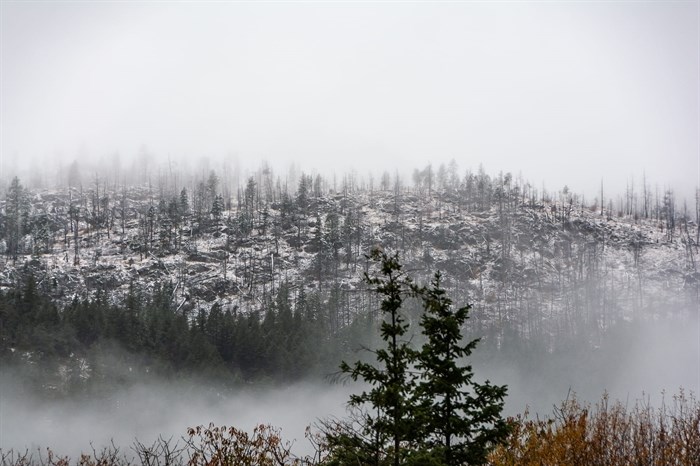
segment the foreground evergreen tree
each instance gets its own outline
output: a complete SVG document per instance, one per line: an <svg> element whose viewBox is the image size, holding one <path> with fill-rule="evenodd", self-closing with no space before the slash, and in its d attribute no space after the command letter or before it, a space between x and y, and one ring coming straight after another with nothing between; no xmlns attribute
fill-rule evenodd
<svg viewBox="0 0 700 466"><path fill-rule="evenodd" d="M384 317L381 327L381 337L386 346L373 352L377 364L358 361L352 366L343 361L340 370L355 381L362 380L373 388L350 398L349 407L354 410L351 420L327 423L324 427L330 458L328 464L421 465L439 465L484 464L491 449L506 439L510 428L501 415L507 387L475 382L472 367L463 361L474 350L479 340L463 343L461 329L468 317L469 305L453 311L452 303L441 286L441 274L437 272L430 287L419 287L403 274L398 258L375 250L371 257L380 262L381 277L364 277L383 298L381 307ZM410 326L401 313L402 304L408 294L423 300L424 312L420 324L426 340L420 351L413 349L406 337Z"/></svg>
<svg viewBox="0 0 700 466"><path fill-rule="evenodd" d="M417 354L404 337L409 326L400 312L405 296L410 290L410 279L404 276L397 256L389 256L375 249L371 258L381 262L381 277L370 277L365 274L365 280L376 292L384 297L380 307L385 317L380 329L380 336L387 346L374 352L378 365L358 361L352 366L342 361L340 369L354 380L362 380L372 386L371 390L350 396L349 406L360 408L368 404L372 408L361 415L361 435L371 440L371 445L361 441L359 435L354 438L346 433L331 439L331 443L336 443L343 454L356 455L356 459L366 464L384 464L383 458L389 458L395 466L405 463L405 451L402 445L413 440L416 425L415 408L413 404L413 393L415 389L415 375L410 371ZM372 456L366 456L370 451Z"/></svg>
<svg viewBox="0 0 700 466"><path fill-rule="evenodd" d="M445 465L484 464L491 448L505 441L509 432L508 425L501 415L507 390L505 386L491 385L488 380L482 384L475 382L472 366L465 363L464 358L469 357L478 344L479 338L464 344L461 330L468 317L470 305L453 310L452 302L441 285L441 274L437 271L430 287L413 288L423 301L424 309L420 324L426 340L418 356L416 366L420 373L421 379L416 389L421 409L421 431L424 442L431 450L440 463Z"/></svg>

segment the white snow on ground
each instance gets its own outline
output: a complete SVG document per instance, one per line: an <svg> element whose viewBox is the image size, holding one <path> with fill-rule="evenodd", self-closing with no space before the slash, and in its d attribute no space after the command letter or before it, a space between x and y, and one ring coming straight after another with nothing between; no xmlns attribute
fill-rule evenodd
<svg viewBox="0 0 700 466"><path fill-rule="evenodd" d="M690 221L687 235L679 225L672 240L658 220L602 217L599 213L575 206L566 222L554 218L554 205L516 206L502 215L496 205L483 212L465 212L456 200L434 195L430 198L403 191L397 204L393 192L374 191L371 196L364 191L312 200L299 238L296 224L274 235L272 225L280 220L280 204L268 204L269 218L265 236L256 225L248 239L236 235L226 223L237 216L237 211L225 211L220 225L191 238L189 222L181 227L183 247L177 252L162 252L155 248L146 255L138 251L139 225L136 213L146 199L138 189L130 191L131 214L123 235L121 221L114 220L111 230L91 230L81 221L79 263L75 266L73 236L58 213L54 215L57 225L51 253L19 256L15 263L3 256L0 271L0 288L15 288L29 269L34 271L39 286L64 304L75 298L89 298L103 291L114 304L123 300L133 282L147 293L158 283L171 282L177 306L208 309L215 303L244 312L260 307L282 283L289 283L296 292L303 283L309 291L316 289L328 290L335 281L355 290L364 289L360 279L367 263L363 256L378 245L390 251L400 250L407 271L425 281L434 270L442 268L455 300L471 302L476 319L516 322L525 327L524 308L536 307L540 319L560 315L585 298L600 308L599 325L605 327L614 319L629 319L642 316L655 318L679 308L696 298L699 276L690 253L697 255L697 245L686 247L695 235L696 226ZM325 225L327 213L335 209L341 222L348 209L361 215L361 238L356 265L345 265L345 247L340 248L340 263L335 273L323 273L319 282L314 271L316 256L317 215ZM67 193L45 191L34 195L35 208L59 213Z"/></svg>

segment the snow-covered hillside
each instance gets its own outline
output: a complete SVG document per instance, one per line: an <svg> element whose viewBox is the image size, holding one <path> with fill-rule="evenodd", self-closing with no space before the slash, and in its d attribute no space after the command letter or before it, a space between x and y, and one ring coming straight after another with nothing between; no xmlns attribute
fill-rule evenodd
<svg viewBox="0 0 700 466"><path fill-rule="evenodd" d="M288 284L294 292L320 293L323 301L337 307L343 316L362 311L370 302L361 278L371 265L365 256L375 246L399 253L410 275L426 281L437 269L445 273L445 284L457 304L472 304L472 324L478 328L505 329L526 337L601 331L619 319L653 318L697 308L700 275L695 264L697 225L681 217L671 231L661 219L613 216L576 205L508 197L503 199L494 198L479 208L463 201L459 194L404 190L357 190L340 193L289 195L267 201L252 197L231 203L218 196L212 198L213 209L205 209L186 191L173 196L155 195L144 187L112 192L80 194L76 190L28 192L29 216L42 226L28 227L17 248L17 258L4 254L0 285L5 288L16 287L31 272L40 289L60 303L104 293L112 302L121 302L132 286L146 292L157 283L171 282L179 309L184 311L207 310L215 303L244 312L265 308L281 284Z"/></svg>

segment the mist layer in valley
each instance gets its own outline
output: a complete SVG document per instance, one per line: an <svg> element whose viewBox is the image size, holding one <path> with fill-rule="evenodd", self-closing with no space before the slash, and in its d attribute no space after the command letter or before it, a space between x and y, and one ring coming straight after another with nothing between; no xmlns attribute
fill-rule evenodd
<svg viewBox="0 0 700 466"><path fill-rule="evenodd" d="M147 445L161 436L174 442L185 435L187 427L213 422L248 430L261 423L281 427L284 440L294 441L294 451L298 454L310 453L312 447L304 437L305 428L323 418L344 416L349 394L361 390L362 385L350 383L331 383L321 378L284 386L256 385L222 388L204 378L184 381L157 381L152 378L91 395L54 399L28 394L16 373L4 367L2 374L0 398L0 448L20 450L51 447L57 453L76 457L81 451L87 452L114 444L125 454L134 455L130 448L136 439ZM508 385L505 415L515 415L528 408L541 416L551 415L552 407L575 393L580 401L595 403L605 391L614 399L629 403L642 398L657 406L669 401L680 388L696 394L700 391L700 333L696 318L675 319L621 324L611 329L598 347L582 351L573 344L570 349L551 353L511 356L505 351L493 355L483 347L477 348L472 360L477 378Z"/></svg>

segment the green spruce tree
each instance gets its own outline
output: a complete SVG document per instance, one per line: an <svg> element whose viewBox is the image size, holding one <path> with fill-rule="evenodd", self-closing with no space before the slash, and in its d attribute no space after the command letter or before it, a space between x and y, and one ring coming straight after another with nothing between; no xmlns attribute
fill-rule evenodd
<svg viewBox="0 0 700 466"><path fill-rule="evenodd" d="M355 448L356 459L366 464L392 464L396 466L405 463L407 450L404 445L411 442L415 433L415 415L413 403L413 395L415 388L415 377L411 370L416 354L406 336L409 325L401 310L405 297L410 290L411 280L403 274L397 255L390 256L376 249L371 257L380 263L381 277L365 276L365 281L374 288L375 292L383 296L381 307L384 318L380 328L380 336L387 346L373 351L377 361L376 365L359 361L352 366L345 362L341 363L340 370L354 380L362 380L373 387L368 391L351 395L349 403L351 407L367 407L363 414L361 435L366 439L372 439L372 445L363 444L360 434L354 438L342 437L337 445ZM331 445L339 438L331 439ZM373 453L367 458L368 450ZM343 453L349 453L347 447Z"/></svg>
<svg viewBox="0 0 700 466"><path fill-rule="evenodd" d="M380 262L380 276L374 277L364 276L366 280L382 298L381 308L384 317L380 333L385 346L373 352L377 363L357 362L352 366L343 361L340 370L354 381L362 380L372 388L350 397L351 419L323 424L330 452L328 465L354 464L392 465L443 465L484 464L491 448L504 441L509 431L509 425L501 416L507 387L475 382L472 366L466 361L480 340L463 343L462 328L468 317L469 305L455 310L441 285L441 274L437 272L430 287L419 287L404 275L397 256L390 256L375 250L371 257ZM413 349L408 338L409 324L400 311L407 296L419 297L425 309L420 322L425 342L420 350Z"/></svg>
<svg viewBox="0 0 700 466"><path fill-rule="evenodd" d="M423 300L424 310L420 324L426 340L418 356L416 367L421 375L416 391L420 407L420 432L422 440L438 463L450 466L466 464L472 465L485 464L487 455L491 448L505 440L509 430L508 425L501 415L507 390L505 386L492 385L489 381L479 383L475 381L472 367L466 360L477 346L479 339L463 342L462 329L467 319L470 305L453 310L452 302L442 287L441 274L437 271L430 287L413 287L416 294Z"/></svg>

